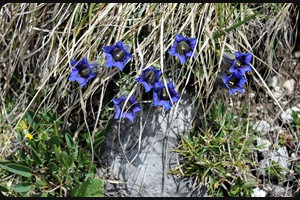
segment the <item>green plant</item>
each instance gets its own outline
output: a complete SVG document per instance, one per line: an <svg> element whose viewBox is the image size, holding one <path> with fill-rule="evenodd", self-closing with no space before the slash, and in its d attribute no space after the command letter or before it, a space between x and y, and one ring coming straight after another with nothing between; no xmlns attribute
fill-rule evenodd
<svg viewBox="0 0 300 200"><path fill-rule="evenodd" d="M169 172L178 175L180 174L186 177L194 177L202 184L206 185L209 193L213 196L251 196L252 189L256 184L255 177L251 174L251 169L254 165L250 158L251 154L255 148L253 144L254 138L254 133L247 128L249 125L247 121L239 119L247 106L246 103L237 117L235 112L227 113L224 103L219 103L213 106L212 111L208 115L206 119L201 119L199 127L197 127L189 133L182 135L180 146L175 151L180 155L180 165L175 169Z"/></svg>
<svg viewBox="0 0 300 200"><path fill-rule="evenodd" d="M300 120L299 113L295 111L292 111L293 124L292 122L293 127L297 128L295 129L300 129Z"/></svg>
<svg viewBox="0 0 300 200"><path fill-rule="evenodd" d="M80 146L80 140L74 141L68 132L60 130L60 126L62 122L57 116L55 112L51 114L40 112L35 117L33 112L27 112L24 120L22 120L17 129L18 137L20 148L10 157L9 161L2 161L0 164L0 177L13 177L10 182L6 181L1 184L0 190L9 196L19 196L23 197L38 196L47 197L76 195L78 194L86 196L104 196L103 181L96 176L96 165L91 162L91 156L88 150ZM84 192L77 192L81 190L82 184L86 189L93 188L91 195L88 191ZM24 137L24 133L32 135L32 137Z"/></svg>
<svg viewBox="0 0 300 200"><path fill-rule="evenodd" d="M282 172L286 170L285 169L281 167L278 163L279 162L271 161L269 166L265 169L265 171L267 174L268 175L272 178L277 178L282 181L285 177L282 173Z"/></svg>

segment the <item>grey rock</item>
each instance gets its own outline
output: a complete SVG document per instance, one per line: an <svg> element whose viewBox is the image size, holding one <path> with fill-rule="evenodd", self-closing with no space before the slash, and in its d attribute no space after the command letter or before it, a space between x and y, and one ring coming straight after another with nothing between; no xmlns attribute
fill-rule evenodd
<svg viewBox="0 0 300 200"><path fill-rule="evenodd" d="M249 98L253 99L256 95L254 94L256 93L251 92L253 93L249 93Z"/></svg>
<svg viewBox="0 0 300 200"><path fill-rule="evenodd" d="M274 86L274 91L276 92L280 92L281 90L282 89L278 86Z"/></svg>
<svg viewBox="0 0 300 200"><path fill-rule="evenodd" d="M269 123L263 120L262 120L255 122L253 126L253 129L259 132L261 132L261 135L263 135L269 131L271 127Z"/></svg>
<svg viewBox="0 0 300 200"><path fill-rule="evenodd" d="M281 173L284 175L286 175L288 170L290 166L290 163L287 161L289 160L288 153L286 147L281 147L275 152L270 152L264 159L259 162L259 170L262 175L266 175L265 169L271 166L272 162L273 161L277 163L282 169Z"/></svg>
<svg viewBox="0 0 300 200"><path fill-rule="evenodd" d="M298 116L300 117L300 104L298 104L298 105L291 108L286 109L286 110L281 113L281 118L284 124L285 123L292 123L294 120L292 116L292 113L293 111L298 112Z"/></svg>
<svg viewBox="0 0 300 200"><path fill-rule="evenodd" d="M294 79L290 79L286 81L285 81L282 86L283 87L287 90L287 94L289 95L293 94L296 81Z"/></svg>
<svg viewBox="0 0 300 200"><path fill-rule="evenodd" d="M274 87L273 88L278 85L278 78L276 76L272 76L274 77L269 78L268 82L268 86L270 87Z"/></svg>
<svg viewBox="0 0 300 200"><path fill-rule="evenodd" d="M181 179L168 173L169 169L174 169L177 165L177 154L173 151L178 145L178 134L190 129L194 113L193 107L189 101L190 96L183 96L176 109L176 103L169 112L166 112L163 107L150 107L150 111L144 108L143 112L139 112L142 117L142 122L136 117L133 125L127 118L121 125L123 131L118 135L118 121L114 126L112 132L108 134L105 141L105 145L107 161L110 166L110 173L124 184L119 186L115 184L115 193L122 191L126 196L139 197L163 197L171 196L175 197L190 196L203 196L207 195L204 189L192 189ZM106 187L112 190L111 186Z"/></svg>
<svg viewBox="0 0 300 200"><path fill-rule="evenodd" d="M279 99L284 96L283 92L279 91L275 91L273 94L273 96L277 99Z"/></svg>
<svg viewBox="0 0 300 200"><path fill-rule="evenodd" d="M266 139L264 139L260 137L259 136L256 140L257 142L257 146L263 145L264 146L259 149L258 150L258 151L263 152L268 152L271 145L272 145L270 141Z"/></svg>
<svg viewBox="0 0 300 200"><path fill-rule="evenodd" d="M253 189L254 193L250 196L255 197L266 197L267 193L268 192L264 192L266 191L259 189L258 187Z"/></svg>

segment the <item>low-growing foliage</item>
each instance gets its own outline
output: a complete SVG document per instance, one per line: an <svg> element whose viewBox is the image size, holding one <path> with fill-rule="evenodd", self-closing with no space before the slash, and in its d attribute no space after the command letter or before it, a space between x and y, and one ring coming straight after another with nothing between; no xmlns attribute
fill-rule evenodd
<svg viewBox="0 0 300 200"><path fill-rule="evenodd" d="M17 128L18 140L20 146L13 155L12 155L5 161L1 161L0 166L0 176L4 178L7 177L15 177L12 179L8 179L1 183L0 190L9 196L19 196L23 197L38 196L48 197L61 196L70 196L71 193L76 196L81 185L85 185L86 189L93 188L92 194L80 192L79 194L89 196L104 196L103 185L103 181L96 176L97 171L95 163L91 163L91 155L88 148L82 147L82 142L78 138L74 141L69 133L61 130L62 121L58 119L56 113L46 113L40 112L34 116L34 112L28 111L23 119ZM23 134L31 134L30 138Z"/></svg>
<svg viewBox="0 0 300 200"><path fill-rule="evenodd" d="M256 180L251 171L255 164L251 159L251 155L256 148L253 144L254 140L254 132L249 129L250 124L248 124L247 120L243 120L239 117L242 113L229 112L223 103L215 103L211 111L208 115L206 119L201 119L199 126L189 133L182 134L181 143L175 151L179 153L180 164L177 168L172 170L171 173L193 178L198 181L200 185L205 185L212 196L251 196L253 187L257 185Z"/></svg>

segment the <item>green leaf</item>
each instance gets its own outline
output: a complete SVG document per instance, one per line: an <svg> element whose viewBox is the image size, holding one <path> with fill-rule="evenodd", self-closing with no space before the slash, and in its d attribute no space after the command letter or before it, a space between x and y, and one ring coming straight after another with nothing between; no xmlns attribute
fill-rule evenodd
<svg viewBox="0 0 300 200"><path fill-rule="evenodd" d="M59 159L61 150L59 149L61 148L56 146L58 145L53 145L53 150L55 154L55 158L58 159Z"/></svg>
<svg viewBox="0 0 300 200"><path fill-rule="evenodd" d="M265 8L252 15L248 17L244 20L239 22L228 28L223 31L218 31L213 34L213 38L216 39L217 39L225 34L225 33L223 32L225 32L229 33L231 31L248 22L259 14L260 14L267 9Z"/></svg>
<svg viewBox="0 0 300 200"><path fill-rule="evenodd" d="M43 162L39 155L37 153L34 149L31 149L31 152L33 160L38 164L43 164Z"/></svg>
<svg viewBox="0 0 300 200"><path fill-rule="evenodd" d="M73 147L74 143L71 136L67 133L65 135L65 139L68 146Z"/></svg>
<svg viewBox="0 0 300 200"><path fill-rule="evenodd" d="M71 193L71 197L104 197L104 185L103 180L99 179L91 179L93 180L89 180L77 185L72 189Z"/></svg>
<svg viewBox="0 0 300 200"><path fill-rule="evenodd" d="M36 182L37 187L43 187L47 185L47 183L40 179L37 179Z"/></svg>
<svg viewBox="0 0 300 200"><path fill-rule="evenodd" d="M68 156L67 152L63 151L60 155L59 158L61 166L64 167L68 168L69 167L68 164L68 160L69 154Z"/></svg>
<svg viewBox="0 0 300 200"><path fill-rule="evenodd" d="M47 166L52 173L58 171L58 167L55 163L51 162L47 165Z"/></svg>
<svg viewBox="0 0 300 200"><path fill-rule="evenodd" d="M52 136L48 142L48 144L51 148L53 145L56 145L58 148L60 145L61 140L60 140L59 136L55 135L53 136Z"/></svg>
<svg viewBox="0 0 300 200"><path fill-rule="evenodd" d="M8 192L9 190L5 187L1 185L0 186L0 191L3 192Z"/></svg>
<svg viewBox="0 0 300 200"><path fill-rule="evenodd" d="M66 161L68 161L66 163L67 167L71 167L72 163L73 165L74 159L74 154L73 153L68 156Z"/></svg>
<svg viewBox="0 0 300 200"><path fill-rule="evenodd" d="M39 151L42 152L46 152L47 150L46 146L45 145L45 144L40 141L39 140L38 147Z"/></svg>
<svg viewBox="0 0 300 200"><path fill-rule="evenodd" d="M31 184L33 183L22 183L14 185L13 184L12 189L16 192L20 192L18 193L22 192L26 192L30 190L31 188Z"/></svg>
<svg viewBox="0 0 300 200"><path fill-rule="evenodd" d="M31 171L31 169L27 167L17 164L16 164L10 163L12 164L5 164L7 165L0 164L0 168L7 170L15 174L16 174L26 177L30 177L32 176Z"/></svg>
<svg viewBox="0 0 300 200"><path fill-rule="evenodd" d="M83 167L84 159L84 153L82 149L79 149L78 153L78 157L77 162L78 160L78 166L79 168Z"/></svg>

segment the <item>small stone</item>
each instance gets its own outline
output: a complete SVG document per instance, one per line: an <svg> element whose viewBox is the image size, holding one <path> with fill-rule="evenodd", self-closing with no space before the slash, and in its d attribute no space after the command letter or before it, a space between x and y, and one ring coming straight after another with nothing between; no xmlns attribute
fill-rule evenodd
<svg viewBox="0 0 300 200"><path fill-rule="evenodd" d="M273 96L277 99L281 98L283 96L282 92L276 91L273 93Z"/></svg>
<svg viewBox="0 0 300 200"><path fill-rule="evenodd" d="M281 147L275 152L270 152L266 154L265 153L264 159L259 162L259 167L258 169L260 173L261 174L265 176L266 174L266 168L270 167L272 163L272 161L278 163L279 167L282 168L281 173L281 174L286 175L289 170L289 168L291 164L289 161L289 158L288 153L286 147Z"/></svg>
<svg viewBox="0 0 300 200"><path fill-rule="evenodd" d="M250 196L255 197L266 197L267 193L268 192L264 192L266 191L260 189L257 187L258 188L254 188L253 191L252 195Z"/></svg>
<svg viewBox="0 0 300 200"><path fill-rule="evenodd" d="M249 98L254 98L255 97L255 93L249 93Z"/></svg>
<svg viewBox="0 0 300 200"><path fill-rule="evenodd" d="M273 87L273 88L278 85L278 78L275 76L271 77L268 81L268 83L269 87Z"/></svg>
<svg viewBox="0 0 300 200"><path fill-rule="evenodd" d="M269 123L263 120L259 120L261 121L257 121L253 126L254 129L259 132L267 132L269 131L271 127Z"/></svg>
<svg viewBox="0 0 300 200"><path fill-rule="evenodd" d="M283 123L292 123L294 120L292 116L292 113L293 111L298 112L298 116L300 117L300 107L299 109L300 104L297 106L295 106L291 108L286 109L285 111L281 113L281 116Z"/></svg>
<svg viewBox="0 0 300 200"><path fill-rule="evenodd" d="M294 52L293 53L293 54L295 58L299 58L300 56L300 51L296 51Z"/></svg>
<svg viewBox="0 0 300 200"><path fill-rule="evenodd" d="M277 132L275 133L279 132L278 133L281 132L282 132L281 127L279 126L273 126L275 127L271 127L269 131L272 132Z"/></svg>
<svg viewBox="0 0 300 200"><path fill-rule="evenodd" d="M257 150L261 152L265 152L269 151L270 146L272 145L270 141L269 140L258 137L256 140L257 140L257 146L263 146Z"/></svg>
<svg viewBox="0 0 300 200"><path fill-rule="evenodd" d="M288 157L289 157L288 154L286 147L280 147L277 151L276 153L272 153L270 159L276 162L278 162L279 166L284 169L288 169L290 165L291 164L287 161L289 160ZM281 173L286 174L286 172L284 171Z"/></svg>
<svg viewBox="0 0 300 200"><path fill-rule="evenodd" d="M282 86L287 90L287 95L289 95L293 94L296 81L294 79L290 79L286 81L285 81Z"/></svg>
<svg viewBox="0 0 300 200"><path fill-rule="evenodd" d="M279 86L275 86L274 88L274 92L275 91L279 92L280 91L280 87Z"/></svg>

